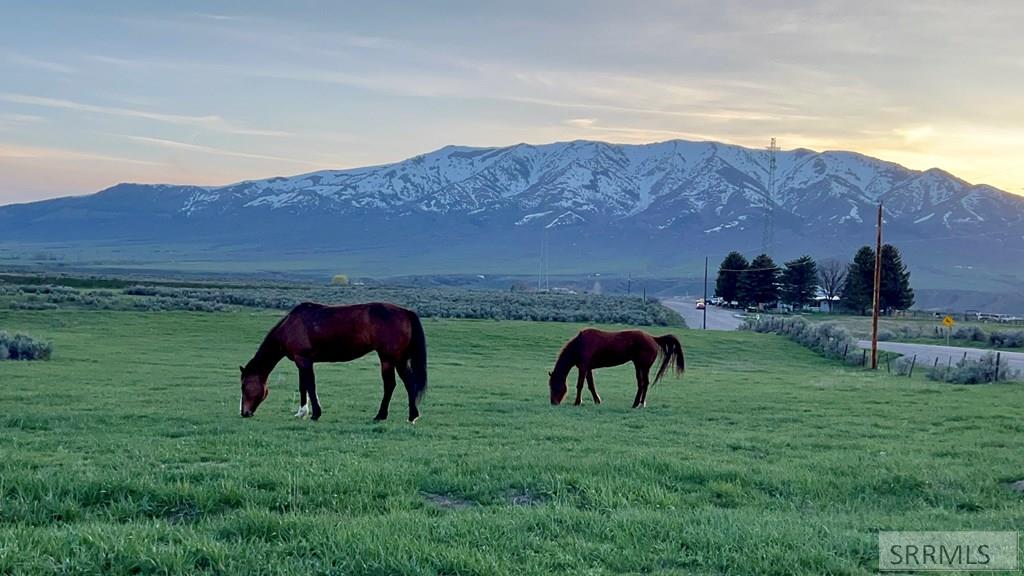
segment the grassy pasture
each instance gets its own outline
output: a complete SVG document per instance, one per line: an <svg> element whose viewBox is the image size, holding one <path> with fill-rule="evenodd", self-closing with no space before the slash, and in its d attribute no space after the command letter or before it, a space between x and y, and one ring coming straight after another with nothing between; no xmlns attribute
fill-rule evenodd
<svg viewBox="0 0 1024 576"><path fill-rule="evenodd" d="M677 330L687 351L688 374L681 380L667 379L651 389L646 410L629 409L635 389L629 367L596 372L603 405L549 407L545 376L560 345L579 327L571 324L428 319L431 388L415 427L404 422L404 390L396 394L389 423L373 424L381 387L375 359L317 367L324 415L320 422L295 421L297 371L283 363L271 380L271 395L253 419L238 418L238 371L280 313L248 310L221 313L0 310L0 328L53 339L52 361L0 365L0 574L97 573L568 574L867 574L875 572L877 530L1020 529L1024 498L1006 484L1024 478L1021 444L1024 389L1020 385L951 386L842 368L778 336L654 328L653 333Z"/></svg>

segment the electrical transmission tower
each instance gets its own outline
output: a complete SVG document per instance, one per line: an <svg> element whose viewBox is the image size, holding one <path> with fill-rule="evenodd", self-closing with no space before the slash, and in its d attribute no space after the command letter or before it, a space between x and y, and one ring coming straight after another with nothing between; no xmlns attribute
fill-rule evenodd
<svg viewBox="0 0 1024 576"><path fill-rule="evenodd" d="M778 149L775 138L771 138L770 145L768 148L768 181L765 193L764 210L764 225L762 239L762 252L767 255L772 256L774 250L775 238L775 216L774 212L775 204L775 183L776 161L776 153Z"/></svg>

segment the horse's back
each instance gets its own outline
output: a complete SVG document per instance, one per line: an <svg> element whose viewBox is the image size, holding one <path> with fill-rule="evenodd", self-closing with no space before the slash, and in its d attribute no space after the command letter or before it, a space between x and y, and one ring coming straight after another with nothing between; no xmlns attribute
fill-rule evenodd
<svg viewBox="0 0 1024 576"><path fill-rule="evenodd" d="M414 313L397 305L381 302L339 306L333 306L310 302L305 302L294 307L282 324L285 339L294 353L314 355L314 360L327 361L347 361L361 356L375 350L385 355L393 355L404 349L412 338L410 316Z"/></svg>
<svg viewBox="0 0 1024 576"><path fill-rule="evenodd" d="M655 358L657 354L657 345L653 338L645 332L639 330L607 331L594 328L587 328L580 331L577 337L581 340L582 350L582 355L593 367L607 367L619 365L636 360L647 361L653 361L652 354Z"/></svg>

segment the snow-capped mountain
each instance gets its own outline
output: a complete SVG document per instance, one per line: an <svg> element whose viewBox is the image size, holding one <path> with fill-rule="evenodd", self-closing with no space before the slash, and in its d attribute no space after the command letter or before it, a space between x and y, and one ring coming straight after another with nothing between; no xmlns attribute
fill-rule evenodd
<svg viewBox="0 0 1024 576"><path fill-rule="evenodd" d="M581 224L590 220L624 220L640 216L650 224L665 228L686 215L697 215L719 225L746 215L746 220L758 219L768 198L768 152L710 142L676 141L645 145L621 145L583 141L534 146L522 144L503 148L474 148L451 146L395 164L348 170L323 171L291 177L252 181L216 188L193 188L179 209L186 217L249 210L283 210L293 213L316 211L342 215L375 210L464 214L503 210L523 213L514 223L547 226ZM816 152L800 149L776 153L776 185L771 200L777 209L806 222L837 224L860 220L880 201L885 202L887 218L919 224L934 220L947 228L970 223L1020 223L1024 218L1022 199L988 186L973 186L937 169L921 172L851 152Z"/></svg>
<svg viewBox="0 0 1024 576"><path fill-rule="evenodd" d="M769 152L719 143L674 141L642 145L623 145L586 141L490 148L450 146L394 164L249 181L220 187L121 184L96 194L0 208L0 242L132 241L135 245L188 243L216 247L232 246L235 258L249 249L251 257L307 251L316 254L373 253L391 261L393 273L425 272L443 264L445 273L498 265L526 269L524 262L535 262L540 232L551 235L566 259L584 258L592 268L622 267L624 262L678 265L696 257L736 248L752 254L760 248L766 203L772 205L778 258L805 252L823 256L852 254L857 246L870 243L877 203L884 202L887 239L902 240L922 265L941 270L955 254L992 253L995 244L1017 254L1024 242L1024 198L984 185L972 185L938 169L919 171L852 152L797 150L775 152L774 190L769 190ZM936 253L932 241L952 242L950 250Z"/></svg>

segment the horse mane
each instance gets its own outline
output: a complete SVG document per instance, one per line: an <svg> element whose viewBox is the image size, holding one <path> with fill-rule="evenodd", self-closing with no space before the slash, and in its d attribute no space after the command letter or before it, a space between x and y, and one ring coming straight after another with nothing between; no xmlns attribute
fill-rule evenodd
<svg viewBox="0 0 1024 576"><path fill-rule="evenodd" d="M579 333L566 343L559 352L553 372L556 375L568 374L577 358L578 357L581 337L581 333Z"/></svg>
<svg viewBox="0 0 1024 576"><path fill-rule="evenodd" d="M243 368L243 374L268 374L285 354L278 333L279 329L292 314L288 314L276 323L267 333L257 350L255 354Z"/></svg>

